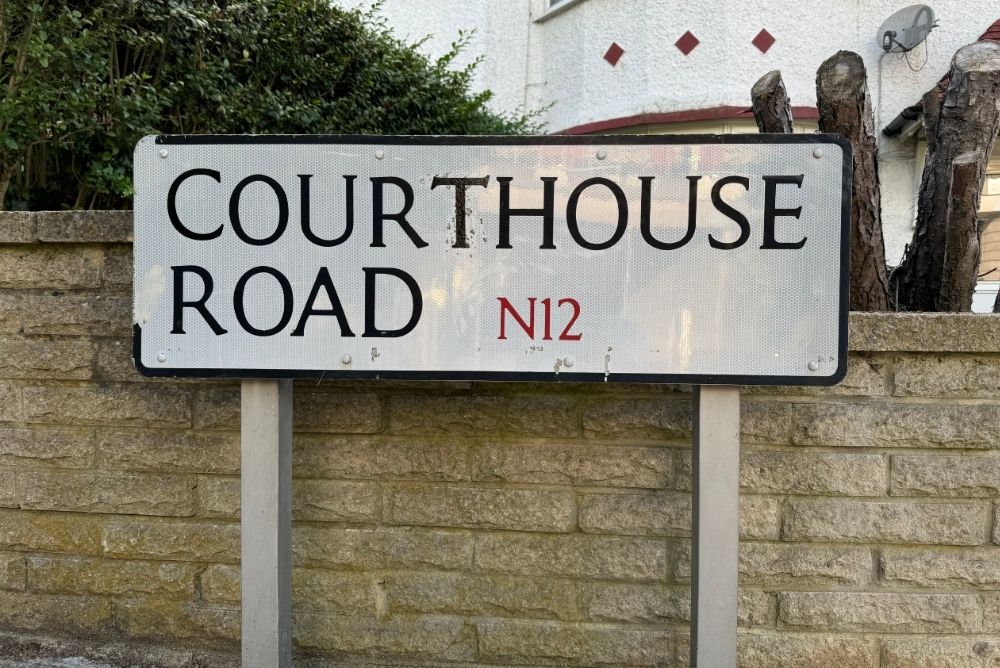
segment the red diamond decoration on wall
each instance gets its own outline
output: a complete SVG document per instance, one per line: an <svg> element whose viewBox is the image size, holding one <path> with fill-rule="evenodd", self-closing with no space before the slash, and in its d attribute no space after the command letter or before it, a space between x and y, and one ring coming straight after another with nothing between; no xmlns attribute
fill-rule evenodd
<svg viewBox="0 0 1000 668"><path fill-rule="evenodd" d="M604 59L613 66L615 66L625 51L615 42L613 42L604 55Z"/></svg>
<svg viewBox="0 0 1000 668"><path fill-rule="evenodd" d="M776 41L774 37L765 29L762 29L752 41L752 44L758 48L762 53L766 53Z"/></svg>
<svg viewBox="0 0 1000 668"><path fill-rule="evenodd" d="M677 41L675 45L685 56L695 49L700 42L690 31L686 31Z"/></svg>

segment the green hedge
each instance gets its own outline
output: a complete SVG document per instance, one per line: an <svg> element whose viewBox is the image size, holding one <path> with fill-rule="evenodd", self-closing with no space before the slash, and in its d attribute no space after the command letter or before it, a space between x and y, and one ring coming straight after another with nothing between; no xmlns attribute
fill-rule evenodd
<svg viewBox="0 0 1000 668"><path fill-rule="evenodd" d="M434 63L394 37L373 14L333 7L328 0L254 0L219 2L196 0L98 0L69 2L1 1L0 84L5 92L0 112L0 190L5 209L120 208L130 206L132 153L136 140L149 133L285 133L510 134L537 130L531 117L497 115L485 107L490 94L469 92L473 65L459 70L449 68L464 42L460 39L449 54Z"/></svg>

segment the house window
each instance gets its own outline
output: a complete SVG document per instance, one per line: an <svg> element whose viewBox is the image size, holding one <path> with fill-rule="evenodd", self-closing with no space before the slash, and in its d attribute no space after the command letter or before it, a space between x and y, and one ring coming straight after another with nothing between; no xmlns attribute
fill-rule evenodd
<svg viewBox="0 0 1000 668"><path fill-rule="evenodd" d="M979 312L990 312L996 299L997 293L1000 288L1000 150L996 150L988 164L986 177L983 186L979 213L981 222L980 249L981 253L980 260L979 279L973 301L973 310Z"/></svg>

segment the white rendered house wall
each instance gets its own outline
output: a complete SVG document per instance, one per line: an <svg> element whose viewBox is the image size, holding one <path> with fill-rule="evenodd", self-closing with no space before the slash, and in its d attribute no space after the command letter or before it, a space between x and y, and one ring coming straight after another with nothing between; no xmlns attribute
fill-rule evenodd
<svg viewBox="0 0 1000 668"><path fill-rule="evenodd" d="M720 110L718 124L687 119L681 124L625 124L614 131L670 132L681 131L756 131L752 124L725 121L725 108L748 108L752 83L770 69L780 69L793 106L815 108L815 74L822 61L842 48L859 53L865 61L877 126L881 129L906 108L915 104L948 70L951 57L959 47L975 41L1000 15L997 0L935 0L931 2L939 23L926 42L907 54L885 54L875 37L882 22L897 10L914 3L909 0L724 0L689 2L658 0L535 0L385 0L378 10L398 36L411 42L429 36L421 48L432 57L445 53L461 31L475 31L459 66L480 54L485 57L476 74L475 86L495 92L490 106L500 112L541 109L547 132L559 132L616 119L699 110ZM880 134L880 176L887 263L898 264L912 235L921 158L916 138L892 138ZM344 6L370 7L373 0L335 0ZM806 132L815 129L815 110L801 125ZM605 59L609 50L615 44L622 51L618 58Z"/></svg>

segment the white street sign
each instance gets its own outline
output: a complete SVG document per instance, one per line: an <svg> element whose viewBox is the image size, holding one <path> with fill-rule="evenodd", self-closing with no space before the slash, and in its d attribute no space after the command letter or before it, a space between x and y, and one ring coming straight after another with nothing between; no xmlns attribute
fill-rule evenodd
<svg viewBox="0 0 1000 668"><path fill-rule="evenodd" d="M848 145L841 137L818 135L496 137L152 136L140 140L135 153L135 360L143 374L161 376L286 377L632 381L745 384L834 384L846 371L847 252L851 163Z"/></svg>

